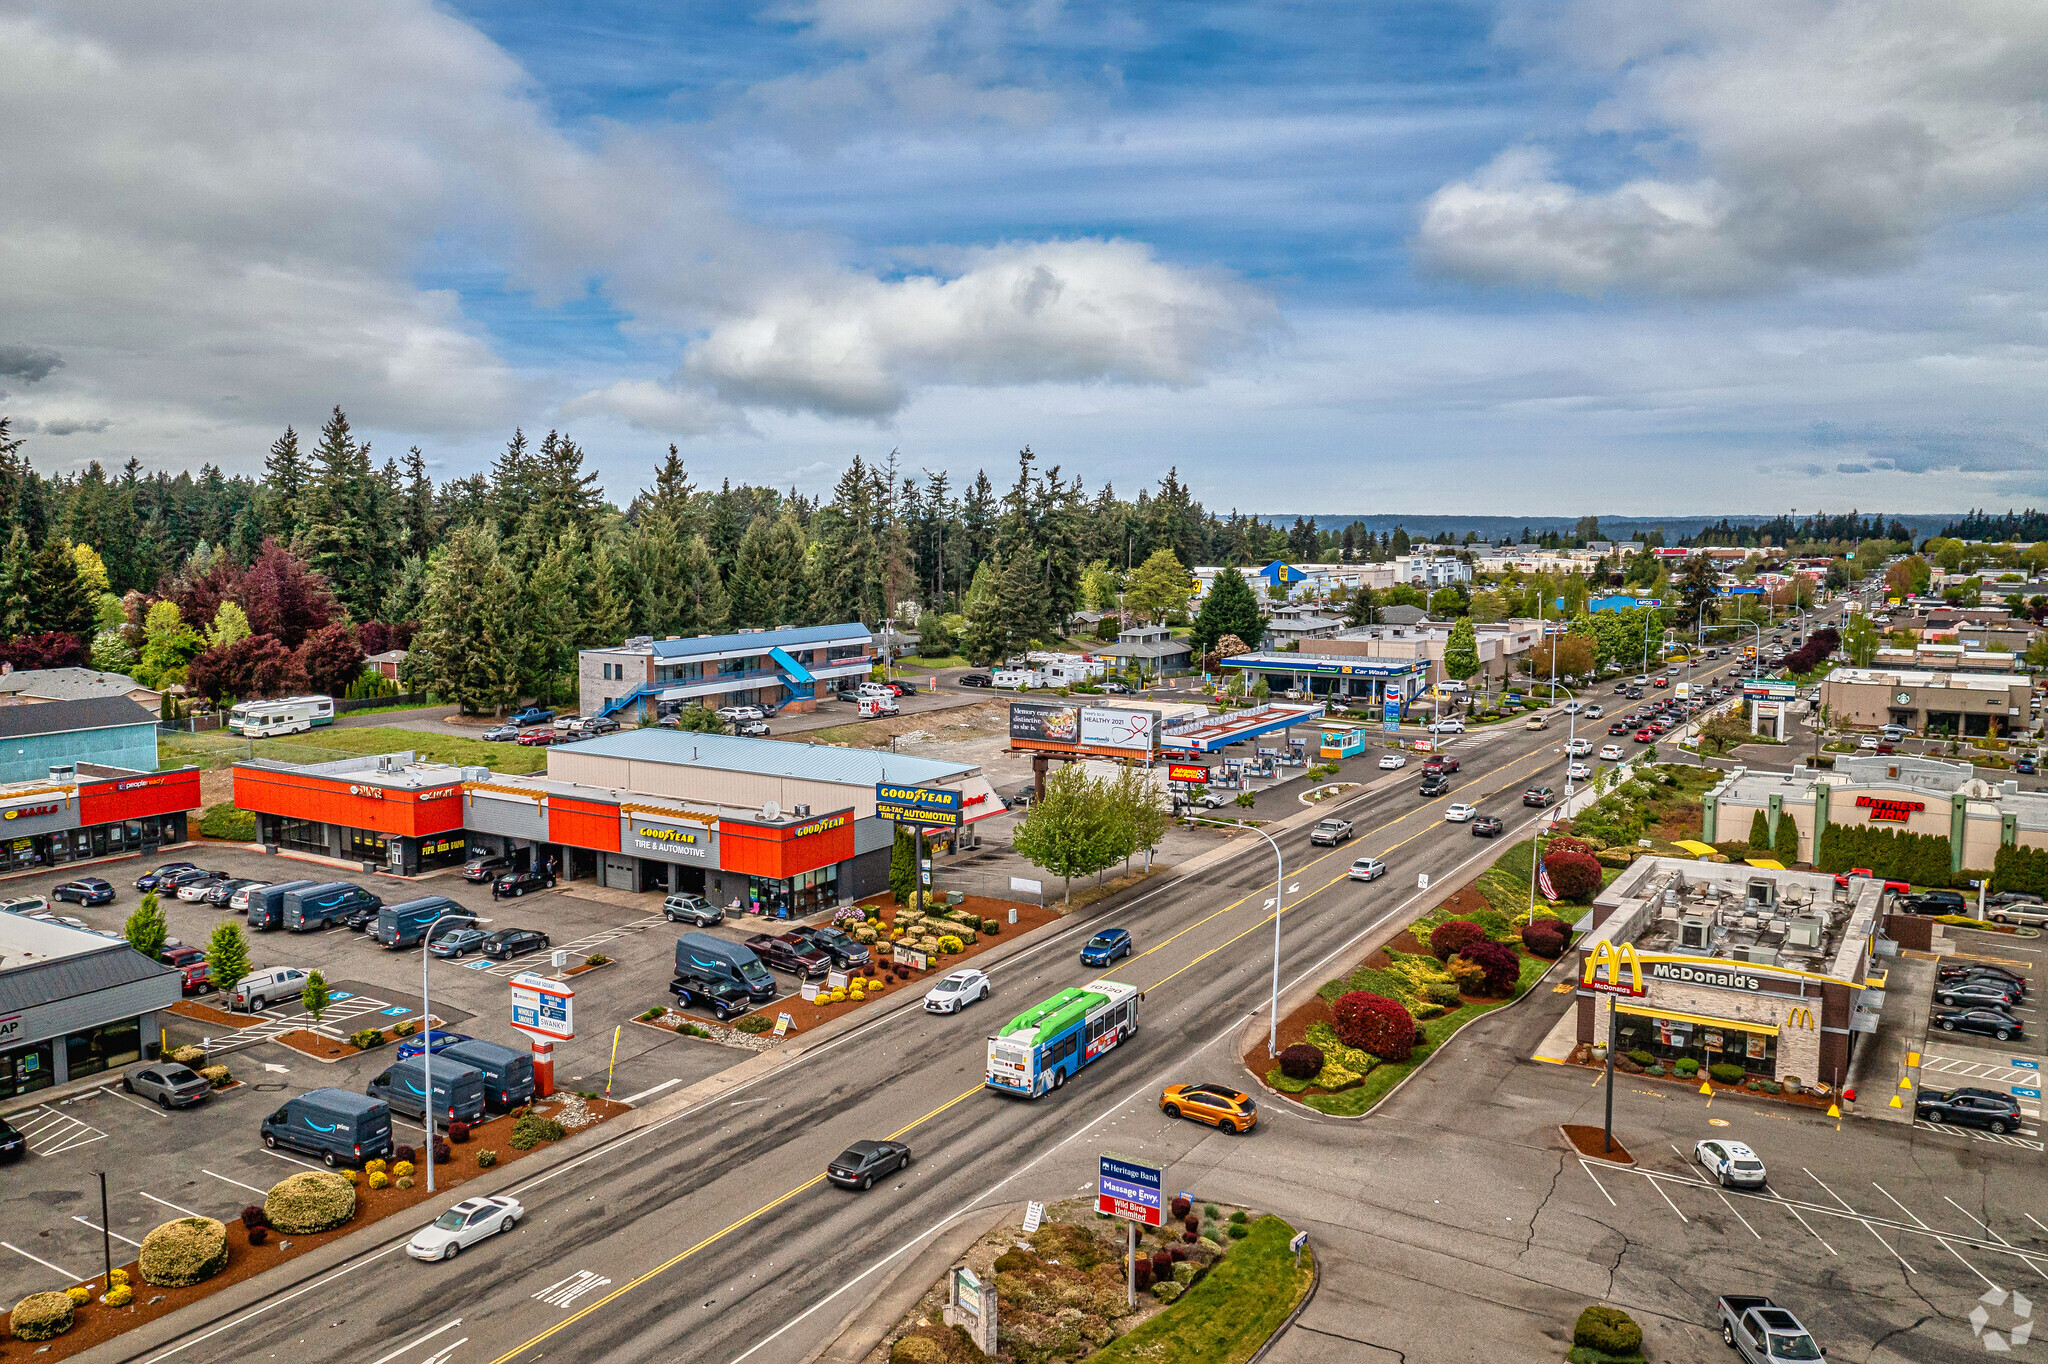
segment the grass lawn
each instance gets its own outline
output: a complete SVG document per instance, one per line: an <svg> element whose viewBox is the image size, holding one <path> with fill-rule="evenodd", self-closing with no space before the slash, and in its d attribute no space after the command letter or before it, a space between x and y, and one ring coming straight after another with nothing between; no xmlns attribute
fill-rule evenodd
<svg viewBox="0 0 2048 1364"><path fill-rule="evenodd" d="M926 657L911 655L898 658L892 665L892 675L910 671L931 671L969 667L969 660L962 656L954 655L939 657Z"/></svg>
<svg viewBox="0 0 2048 1364"><path fill-rule="evenodd" d="M353 727L345 729L320 729L287 738L254 741L252 755L250 742L225 731L159 735L159 765L166 768L185 766L220 768L251 756L295 763L326 762L352 756L411 750L424 760L467 766L483 766L514 775L544 770L545 749L419 731L379 727Z"/></svg>
<svg viewBox="0 0 2048 1364"><path fill-rule="evenodd" d="M1383 1063L1372 1070L1358 1087L1336 1093L1304 1096L1296 1100L1332 1116L1359 1116L1369 1111L1404 1078L1467 1023L1480 1016L1513 1002L1512 998L1467 1004L1421 1025L1430 1039L1428 1046L1415 1048L1407 1062ZM1525 955L1514 998L1521 998L1553 963Z"/></svg>
<svg viewBox="0 0 2048 1364"><path fill-rule="evenodd" d="M1089 1356L1096 1361L1141 1361L1177 1364L1244 1364L1282 1324L1308 1289L1314 1250L1305 1248L1299 1270L1287 1245L1295 1229L1278 1217L1266 1216L1253 1223L1249 1237L1232 1244L1227 1254L1194 1287L1168 1309Z"/></svg>

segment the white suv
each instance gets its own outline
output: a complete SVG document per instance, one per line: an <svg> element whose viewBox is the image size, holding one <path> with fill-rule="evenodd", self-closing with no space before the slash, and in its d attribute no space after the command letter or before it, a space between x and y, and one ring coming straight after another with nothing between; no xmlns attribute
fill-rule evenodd
<svg viewBox="0 0 2048 1364"><path fill-rule="evenodd" d="M736 723L744 721L758 721L766 718L764 713L758 706L748 705L734 705L720 708L716 713L719 718L729 723Z"/></svg>

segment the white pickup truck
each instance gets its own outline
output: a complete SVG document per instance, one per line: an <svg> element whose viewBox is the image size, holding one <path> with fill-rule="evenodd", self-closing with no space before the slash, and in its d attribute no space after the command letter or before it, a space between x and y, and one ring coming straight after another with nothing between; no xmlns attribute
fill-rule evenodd
<svg viewBox="0 0 2048 1364"><path fill-rule="evenodd" d="M1805 1364L1825 1358L1826 1352L1789 1309L1780 1306L1767 1296L1722 1295L1718 1300L1723 1341L1749 1364Z"/></svg>

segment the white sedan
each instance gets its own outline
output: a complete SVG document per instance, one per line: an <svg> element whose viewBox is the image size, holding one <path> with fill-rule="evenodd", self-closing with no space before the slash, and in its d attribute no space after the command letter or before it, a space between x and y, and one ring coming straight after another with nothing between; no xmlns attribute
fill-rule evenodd
<svg viewBox="0 0 2048 1364"><path fill-rule="evenodd" d="M1446 808L1444 817L1446 822L1460 823L1469 822L1478 814L1478 806L1466 803L1454 803Z"/></svg>
<svg viewBox="0 0 2048 1364"><path fill-rule="evenodd" d="M1603 761L1617 762L1623 760L1625 754L1618 744L1607 744L1600 749L1598 756Z"/></svg>
<svg viewBox="0 0 2048 1364"><path fill-rule="evenodd" d="M1695 1148L1695 1159L1722 1184L1761 1187L1766 1183L1766 1168L1754 1151L1741 1141L1711 1139L1698 1142Z"/></svg>
<svg viewBox="0 0 2048 1364"><path fill-rule="evenodd" d="M1404 768L1407 764L1407 757L1399 753L1389 752L1382 755L1377 766L1382 770L1394 770Z"/></svg>
<svg viewBox="0 0 2048 1364"><path fill-rule="evenodd" d="M1583 761L1575 761L1569 765L1567 772L1568 780L1585 780L1591 777L1592 768Z"/></svg>
<svg viewBox="0 0 2048 1364"><path fill-rule="evenodd" d="M498 1195L466 1199L451 1207L427 1227L420 1230L407 1245L408 1254L417 1259L431 1261L454 1259L460 1250L485 1238L512 1229L524 1214L524 1207L512 1196Z"/></svg>
<svg viewBox="0 0 2048 1364"><path fill-rule="evenodd" d="M1348 877L1353 880L1370 881L1383 876L1387 870L1386 865L1378 859L1370 857L1363 857L1353 861L1348 870Z"/></svg>
<svg viewBox="0 0 2048 1364"><path fill-rule="evenodd" d="M988 996L991 988L989 979L983 971L976 969L965 969L955 972L942 979L925 995L924 1004L926 1011L937 1013L956 1013Z"/></svg>

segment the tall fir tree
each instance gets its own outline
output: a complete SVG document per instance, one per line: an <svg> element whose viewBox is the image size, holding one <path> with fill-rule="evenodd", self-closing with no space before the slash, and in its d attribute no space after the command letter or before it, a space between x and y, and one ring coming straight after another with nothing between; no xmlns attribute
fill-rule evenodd
<svg viewBox="0 0 2048 1364"><path fill-rule="evenodd" d="M517 699L526 652L519 587L504 564L496 532L487 526L467 526L452 534L429 575L421 629L412 646L425 662L428 683L434 691L457 702L465 713L501 713Z"/></svg>
<svg viewBox="0 0 2048 1364"><path fill-rule="evenodd" d="M1214 650L1219 640L1227 635L1235 635L1251 649L1257 650L1265 632L1265 619L1248 583L1234 566L1217 574L1194 619L1188 640L1201 655Z"/></svg>
<svg viewBox="0 0 2048 1364"><path fill-rule="evenodd" d="M305 526L301 501L309 482L308 470L295 430L289 425L285 432L273 443L265 460L265 484L268 494L266 516L269 533L289 544Z"/></svg>

